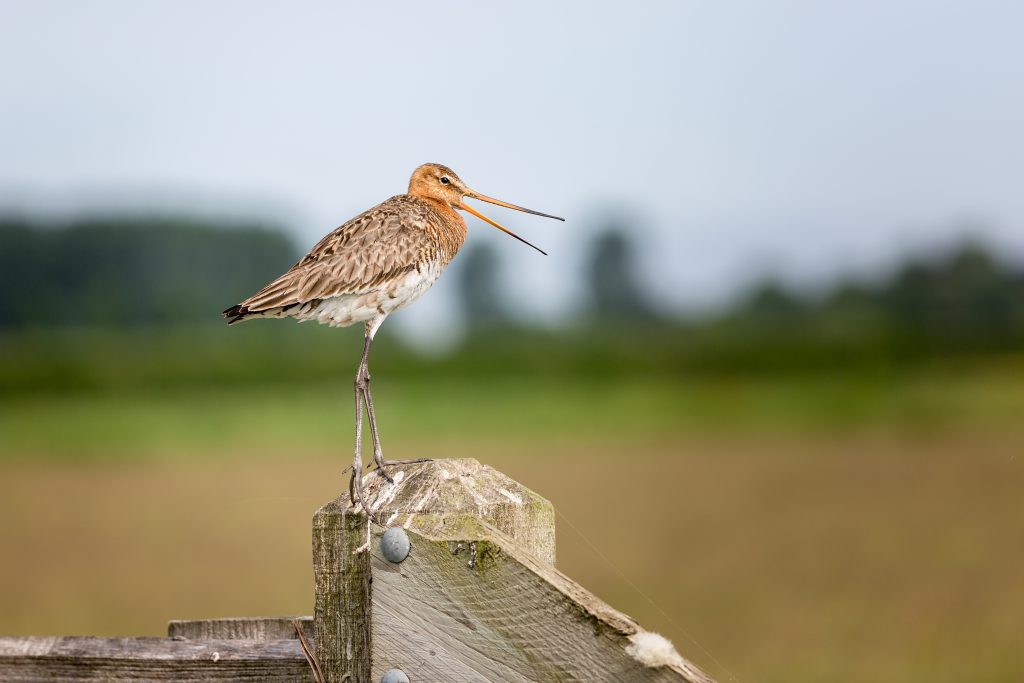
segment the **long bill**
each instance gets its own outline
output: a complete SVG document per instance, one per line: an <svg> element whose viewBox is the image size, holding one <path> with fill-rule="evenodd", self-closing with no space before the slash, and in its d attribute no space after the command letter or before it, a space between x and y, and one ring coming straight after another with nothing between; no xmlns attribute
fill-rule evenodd
<svg viewBox="0 0 1024 683"><path fill-rule="evenodd" d="M473 192L469 192L465 196L523 212L553 219L564 221L564 218L559 217L531 210L483 195ZM475 210L463 202L459 207L509 235L533 248L542 254L547 255L543 250L517 235L486 216Z"/></svg>

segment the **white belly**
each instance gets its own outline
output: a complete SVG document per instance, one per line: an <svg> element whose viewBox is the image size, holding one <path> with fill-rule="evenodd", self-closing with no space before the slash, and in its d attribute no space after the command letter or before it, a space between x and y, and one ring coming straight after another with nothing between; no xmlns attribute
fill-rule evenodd
<svg viewBox="0 0 1024 683"><path fill-rule="evenodd" d="M444 270L446 264L432 264L423 268L420 272L412 271L394 281L380 285L377 289L361 294L342 295L322 300L318 306L293 314L301 320L312 320L333 326L344 326L376 319L380 321L390 313L404 307L418 299L434 284Z"/></svg>

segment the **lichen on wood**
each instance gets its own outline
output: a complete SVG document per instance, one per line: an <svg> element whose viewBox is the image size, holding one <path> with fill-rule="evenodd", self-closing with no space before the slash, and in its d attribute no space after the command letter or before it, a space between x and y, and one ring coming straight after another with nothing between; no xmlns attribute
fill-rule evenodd
<svg viewBox="0 0 1024 683"><path fill-rule="evenodd" d="M347 493L317 510L313 520L313 561L315 588L314 615L314 634L317 655L329 683L365 683L369 681L370 661L370 580L369 555L365 552L356 552L367 532L367 516L348 507Z"/></svg>

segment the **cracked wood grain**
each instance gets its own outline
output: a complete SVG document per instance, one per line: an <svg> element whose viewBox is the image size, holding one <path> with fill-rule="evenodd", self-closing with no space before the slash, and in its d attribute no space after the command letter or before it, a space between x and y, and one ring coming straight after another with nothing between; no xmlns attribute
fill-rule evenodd
<svg viewBox="0 0 1024 683"><path fill-rule="evenodd" d="M371 472L363 479L369 507L391 525L405 528L413 541L410 556L399 565L386 561L380 551L381 528L368 529L362 512L339 516L347 504L347 494L329 505L338 526L346 518L345 537L338 542L350 556L332 555L352 567L353 577L368 574L367 593L349 593L367 601L364 614L351 615L353 627L369 645L369 669L349 669L353 682L376 681L390 668L401 668L415 683L540 682L602 681L668 683L708 683L712 680L683 657L656 667L647 667L628 653L632 636L642 631L636 622L604 603L554 568L554 511L548 501L476 460L441 460L394 469L394 484ZM343 671L327 677L340 683ZM362 587L360 581L340 581Z"/></svg>
<svg viewBox="0 0 1024 683"><path fill-rule="evenodd" d="M106 682L179 681L185 683L264 681L278 683L313 680L297 640L179 640L158 638L38 637L0 637L0 680L12 683L34 683L44 681L72 681L78 683Z"/></svg>

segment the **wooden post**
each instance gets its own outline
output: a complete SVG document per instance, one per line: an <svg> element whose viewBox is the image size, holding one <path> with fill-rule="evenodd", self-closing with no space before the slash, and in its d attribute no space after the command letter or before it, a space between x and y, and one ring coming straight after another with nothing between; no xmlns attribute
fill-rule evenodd
<svg viewBox="0 0 1024 683"><path fill-rule="evenodd" d="M381 529L368 523L364 511L350 507L347 492L322 508L314 515L315 637L318 655L328 683L376 683L390 668L399 668L415 683L497 681L527 682L602 681L644 681L705 683L712 680L675 652L666 640L643 631L633 620L610 607L554 569L554 512L550 503L502 474L474 460L442 460L393 469L394 484L372 472L363 479L369 507L390 526L405 528L413 547L408 557L397 565L384 558L380 548Z"/></svg>
<svg viewBox="0 0 1024 683"><path fill-rule="evenodd" d="M349 509L344 499L340 497L316 511L313 520L313 559L315 586L314 615L314 639L317 644L316 653L329 683L347 680L351 683L362 683L369 680L370 660L370 555L358 549L368 531L366 514Z"/></svg>

